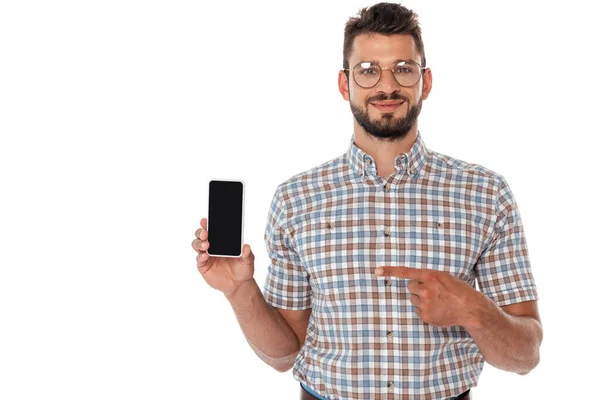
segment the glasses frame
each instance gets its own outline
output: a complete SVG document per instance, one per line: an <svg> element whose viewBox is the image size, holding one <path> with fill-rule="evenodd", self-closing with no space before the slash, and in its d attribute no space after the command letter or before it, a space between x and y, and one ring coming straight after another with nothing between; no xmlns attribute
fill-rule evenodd
<svg viewBox="0 0 600 400"><path fill-rule="evenodd" d="M410 60L399 60L394 66L390 67L381 67L378 62L365 61L361 61L354 65L353 69L343 68L342 70L352 72L352 77L355 83L360 87L365 89L369 89L374 87L378 85L383 75L383 71L390 70L390 71L400 63L403 62L415 64L419 67L419 77L415 83L409 86L399 83L392 71L393 77L397 84L403 87L412 87L416 85L423 76L423 70L427 69L427 67L423 67L418 63L414 61ZM358 83L354 74L354 69L359 65L366 62L369 62L378 66L381 71L379 78L376 83L371 86L363 86Z"/></svg>

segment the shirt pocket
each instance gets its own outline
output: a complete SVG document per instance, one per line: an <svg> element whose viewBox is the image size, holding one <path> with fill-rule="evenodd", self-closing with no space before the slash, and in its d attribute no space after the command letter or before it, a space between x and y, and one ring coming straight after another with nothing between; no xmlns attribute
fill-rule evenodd
<svg viewBox="0 0 600 400"><path fill-rule="evenodd" d="M365 268L367 260L369 243L366 239L366 228L364 220L350 216L341 216L323 215L311 217L304 222L297 230L296 239L302 263L310 275L312 280L313 289L330 288L344 280L348 281L359 280L367 272Z"/></svg>
<svg viewBox="0 0 600 400"><path fill-rule="evenodd" d="M410 233L406 239L406 246L410 261L418 267L448 272L463 280L468 281L472 280L473 268L478 256L478 246L482 241L481 228L467 219L451 217L432 217L413 221Z"/></svg>

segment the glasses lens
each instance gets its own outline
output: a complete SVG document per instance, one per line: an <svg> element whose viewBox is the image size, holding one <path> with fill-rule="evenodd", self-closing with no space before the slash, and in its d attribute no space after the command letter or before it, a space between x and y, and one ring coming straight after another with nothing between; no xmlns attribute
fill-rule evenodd
<svg viewBox="0 0 600 400"><path fill-rule="evenodd" d="M421 70L419 66L415 63L408 61L402 61L395 66L393 70L394 75L398 83L403 86L413 86L420 78Z"/></svg>
<svg viewBox="0 0 600 400"><path fill-rule="evenodd" d="M381 74L381 69L377 64L369 62L363 62L356 65L353 70L353 75L356 82L359 86L367 88L376 85L380 78Z"/></svg>
<svg viewBox="0 0 600 400"><path fill-rule="evenodd" d="M382 71L378 64L369 62L363 62L356 65L353 70L353 75L356 82L360 87L369 88L375 86L379 81L381 77ZM402 61L390 68L397 82L402 86L410 87L417 83L421 76L421 68L416 63L409 61Z"/></svg>

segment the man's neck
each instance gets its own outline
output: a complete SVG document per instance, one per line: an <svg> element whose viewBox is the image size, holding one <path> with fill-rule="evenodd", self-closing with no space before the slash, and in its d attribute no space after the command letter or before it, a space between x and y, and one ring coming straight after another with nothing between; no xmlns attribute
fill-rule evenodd
<svg viewBox="0 0 600 400"><path fill-rule="evenodd" d="M381 177L386 177L396 172L394 162L397 155L401 153L405 153L409 152L416 140L418 131L418 127L416 122L406 136L400 140L390 141L384 140L368 135L356 121L354 121L354 141L356 146L374 158L377 169L377 175Z"/></svg>

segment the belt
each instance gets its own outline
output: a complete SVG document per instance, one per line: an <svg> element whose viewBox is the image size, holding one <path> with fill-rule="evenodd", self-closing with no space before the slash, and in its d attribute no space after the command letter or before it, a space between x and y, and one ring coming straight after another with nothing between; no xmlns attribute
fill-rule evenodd
<svg viewBox="0 0 600 400"><path fill-rule="evenodd" d="M300 400L321 400L325 398L319 396L316 392L312 392L315 394L311 394L312 388L311 390L308 386L304 386L301 382L301 393ZM449 398L448 400L470 400L470 389L457 396Z"/></svg>

